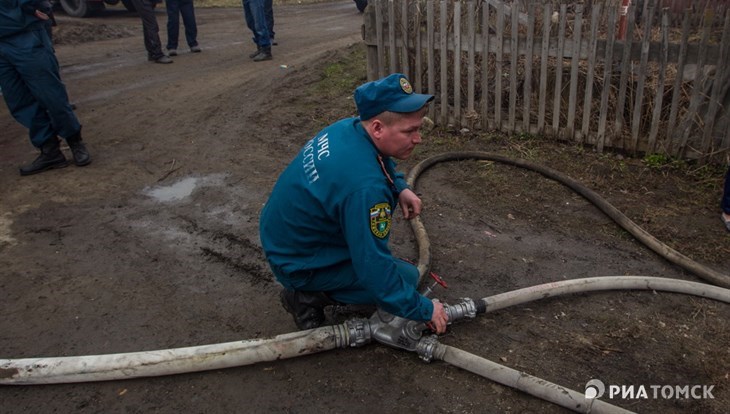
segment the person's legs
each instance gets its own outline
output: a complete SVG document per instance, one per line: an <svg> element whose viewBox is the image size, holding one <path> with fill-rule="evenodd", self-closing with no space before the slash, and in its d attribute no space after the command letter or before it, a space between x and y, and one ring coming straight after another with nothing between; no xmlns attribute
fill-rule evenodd
<svg viewBox="0 0 730 414"><path fill-rule="evenodd" d="M273 0L265 0L265 10L267 27L268 29L272 44L274 43L275 34L274 29L273 5Z"/></svg>
<svg viewBox="0 0 730 414"><path fill-rule="evenodd" d="M246 14L247 24L254 34L254 42L256 43L258 51L255 55L249 56L255 61L272 60L271 47L271 40L269 30L267 25L265 9L265 0L243 0L244 4L244 10Z"/></svg>
<svg viewBox="0 0 730 414"><path fill-rule="evenodd" d="M154 0L132 0L133 3L142 21L145 47L148 53L148 59L154 61L158 61L164 56L159 35L159 29L154 10L153 5Z"/></svg>
<svg viewBox="0 0 730 414"><path fill-rule="evenodd" d="M252 32L253 36L253 41L258 47L258 41L254 18L251 9L251 2L254 0L242 0L242 4L244 13L244 17L246 24L248 28Z"/></svg>
<svg viewBox="0 0 730 414"><path fill-rule="evenodd" d="M173 50L178 48L179 30L179 20L181 9L180 0L166 0L167 24L167 42L166 46L167 50Z"/></svg>
<svg viewBox="0 0 730 414"><path fill-rule="evenodd" d="M341 303L358 305L375 304L375 299L359 282L354 268L351 262L345 262L340 264L298 275L280 282L287 288L291 290L314 292L324 292L333 300ZM416 266L402 260L397 260L396 264L399 273L409 285L417 287L419 275Z"/></svg>
<svg viewBox="0 0 730 414"><path fill-rule="evenodd" d="M193 0L180 0L180 10L185 28L185 35L188 46L192 48L198 46L197 37L197 26L195 16Z"/></svg>

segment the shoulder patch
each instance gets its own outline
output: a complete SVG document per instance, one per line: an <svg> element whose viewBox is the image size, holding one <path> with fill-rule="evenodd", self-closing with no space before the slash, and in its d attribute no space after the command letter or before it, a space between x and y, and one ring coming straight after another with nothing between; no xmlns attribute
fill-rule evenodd
<svg viewBox="0 0 730 414"><path fill-rule="evenodd" d="M369 218L370 216L370 229L375 236L381 239L385 238L389 233L392 221L392 210L389 203L385 202L386 203L379 203L370 208Z"/></svg>

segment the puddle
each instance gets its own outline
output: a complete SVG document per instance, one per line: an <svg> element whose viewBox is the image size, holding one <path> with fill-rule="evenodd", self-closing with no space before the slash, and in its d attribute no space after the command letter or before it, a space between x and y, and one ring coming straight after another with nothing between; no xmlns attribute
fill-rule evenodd
<svg viewBox="0 0 730 414"><path fill-rule="evenodd" d="M11 245L16 244L16 240L12 237L12 233L10 229L13 222L9 213L0 215L0 243L7 243Z"/></svg>
<svg viewBox="0 0 730 414"><path fill-rule="evenodd" d="M181 200L190 196L197 186L200 179L195 177L188 177L179 181L172 185L164 187L158 187L145 190L145 194L161 202L165 202Z"/></svg>

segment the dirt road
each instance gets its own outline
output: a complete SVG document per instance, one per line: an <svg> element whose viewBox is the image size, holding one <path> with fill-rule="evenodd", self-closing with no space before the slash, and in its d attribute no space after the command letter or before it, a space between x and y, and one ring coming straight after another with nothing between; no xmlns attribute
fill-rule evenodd
<svg viewBox="0 0 730 414"><path fill-rule="evenodd" d="M258 246L258 213L277 176L302 144L326 123L355 113L351 98L311 93L329 66L357 51L362 17L350 0L331 3L278 6L275 11L277 40L273 61L253 63L246 56L254 49L239 9L197 9L202 54L182 53L171 66L147 63L138 18L118 8L82 22L61 17L61 26L80 28L56 49L64 78L94 159L88 168L73 167L21 178L16 167L36 156L23 130L1 106L0 114L0 358L82 355L152 350L267 337L296 330L278 302L278 291ZM293 413L452 412L457 413L560 412L564 409L440 363L424 364L414 355L375 344L361 349L340 350L291 360L209 372L112 382L44 386L0 387L0 413L181 413L276 412ZM634 411L720 413L730 407L728 306L707 300L647 292L586 294L549 300L499 312L451 328L441 341L582 392L588 379L626 385L714 385L714 400L620 399L611 402ZM450 302L462 297L481 297L549 281L589 276L633 274L695 279L639 245L580 197L536 175L489 163L459 162L428 171L419 186L426 208L424 218L433 242L433 266L451 285L438 295ZM483 149L544 156L553 166L580 169L578 178L608 192L608 197L672 238L676 245L720 270L730 269L726 235L720 229L717 207L696 194L703 183L648 170L626 159L586 155L582 165L571 151L549 158L550 150L530 148L536 144L470 136L437 135L404 168L430 154L453 149ZM391 247L397 255L416 259L413 237L403 220L396 220Z"/></svg>

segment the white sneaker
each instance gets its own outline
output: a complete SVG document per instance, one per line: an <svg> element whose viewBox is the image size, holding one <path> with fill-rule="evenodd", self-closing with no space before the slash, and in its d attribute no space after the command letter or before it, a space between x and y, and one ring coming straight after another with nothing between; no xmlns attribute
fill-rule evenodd
<svg viewBox="0 0 730 414"><path fill-rule="evenodd" d="M176 49L168 49L168 56L176 56L178 55Z"/></svg>

